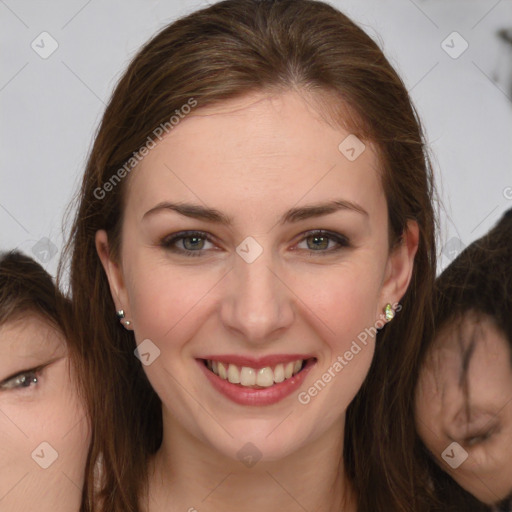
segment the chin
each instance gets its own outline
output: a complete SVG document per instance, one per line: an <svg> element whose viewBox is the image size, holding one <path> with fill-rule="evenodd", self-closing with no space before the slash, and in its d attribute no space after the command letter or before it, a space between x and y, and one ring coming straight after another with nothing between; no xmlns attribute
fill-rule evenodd
<svg viewBox="0 0 512 512"><path fill-rule="evenodd" d="M245 426L240 425L232 432L239 432L244 434L239 434L232 438L224 435L222 439L209 440L212 449L221 453L226 457L239 461L251 467L252 464L263 462L272 462L282 460L299 450L304 446L304 439L299 439L299 433L288 425L286 429L279 431L279 427L275 428L281 420L264 422L264 428L258 428L254 424L254 420L248 420ZM290 436L290 432L293 432L293 437Z"/></svg>

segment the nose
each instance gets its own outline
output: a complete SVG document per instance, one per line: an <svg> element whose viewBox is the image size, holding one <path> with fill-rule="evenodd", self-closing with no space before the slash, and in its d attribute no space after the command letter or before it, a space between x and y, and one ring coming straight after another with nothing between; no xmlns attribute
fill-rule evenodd
<svg viewBox="0 0 512 512"><path fill-rule="evenodd" d="M459 441L465 438L469 421L468 412L469 405L467 396L465 396L464 391L455 380L451 380L449 384L445 387L442 399L443 401L443 410L444 414L442 420L442 425L445 435L452 439Z"/></svg>
<svg viewBox="0 0 512 512"><path fill-rule="evenodd" d="M254 262L248 263L238 256L235 260L234 269L228 274L225 284L224 298L221 307L221 319L225 328L233 332L246 343L262 345L272 341L281 336L292 325L294 318L294 295L277 271L277 266L273 264L271 255L265 252Z"/></svg>

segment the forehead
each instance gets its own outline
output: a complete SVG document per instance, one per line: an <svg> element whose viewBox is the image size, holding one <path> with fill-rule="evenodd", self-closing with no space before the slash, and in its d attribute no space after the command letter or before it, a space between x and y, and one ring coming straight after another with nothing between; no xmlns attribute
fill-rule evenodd
<svg viewBox="0 0 512 512"><path fill-rule="evenodd" d="M495 325L491 318L484 316L473 317L469 314L462 321L452 322L446 325L438 334L428 358L427 367L440 390L452 387L462 388L466 379L473 398L480 396L490 398L493 393L493 389L498 393L508 389L512 394L512 367L510 346L504 335Z"/></svg>
<svg viewBox="0 0 512 512"><path fill-rule="evenodd" d="M49 351L55 351L66 346L65 340L60 330L35 313L28 312L17 318L0 325L0 356L7 356L11 354L15 354L20 357L28 356L47 355Z"/></svg>
<svg viewBox="0 0 512 512"><path fill-rule="evenodd" d="M435 340L433 347L433 352L439 351L443 355L457 358L463 363L474 365L478 361L487 364L502 358L510 360L510 348L504 335L497 327L492 319L486 315L469 314L460 320L449 323L441 329Z"/></svg>
<svg viewBox="0 0 512 512"><path fill-rule="evenodd" d="M170 191L174 194L213 203L222 198L223 203L238 202L237 198L243 197L257 205L272 199L279 199L285 203L296 203L303 198L312 201L341 192L349 199L372 206L372 200L383 194L375 145L366 140L364 150L354 161L350 161L338 148L351 133L345 129L335 126L320 112L318 102L295 91L277 94L254 94L209 107L198 109L187 116L149 153L130 175L127 200L134 206L163 199L162 195Z"/></svg>

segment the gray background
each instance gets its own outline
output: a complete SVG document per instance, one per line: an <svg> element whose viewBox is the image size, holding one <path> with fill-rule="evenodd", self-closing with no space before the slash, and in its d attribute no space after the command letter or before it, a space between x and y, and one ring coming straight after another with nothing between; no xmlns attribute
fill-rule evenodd
<svg viewBox="0 0 512 512"><path fill-rule="evenodd" d="M105 106L117 80L138 48L159 29L177 17L207 4L198 0L65 0L40 1L0 0L1 75L0 80L1 127L0 204L0 250L18 248L37 257L54 275L63 241L63 215L77 189L88 151ZM500 29L512 29L512 0L339 0L330 2L358 22L379 44L405 81L425 126L429 145L433 156L438 188L442 200L440 244L440 268L445 267L461 248L486 232L512 203L512 45L496 35ZM39 53L51 49L49 36L39 36L43 32L49 33L59 47L45 60L31 46L39 45ZM465 44L468 49L458 57Z"/></svg>

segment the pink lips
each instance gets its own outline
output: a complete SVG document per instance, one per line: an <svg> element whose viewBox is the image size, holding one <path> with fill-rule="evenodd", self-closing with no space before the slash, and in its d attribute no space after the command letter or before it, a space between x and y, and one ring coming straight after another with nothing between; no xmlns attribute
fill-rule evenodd
<svg viewBox="0 0 512 512"><path fill-rule="evenodd" d="M218 356L207 356L201 359L196 360L201 370L214 388L226 397L237 404L244 405L261 406L275 404L291 394L300 387L306 376L312 367L316 364L316 360L309 355L295 354L297 355L280 355L269 356L258 359L232 355ZM294 376L282 382L267 388L251 388L232 383L219 377L207 368L204 361L206 359L235 364L239 366L247 366L256 369L263 368L267 366L271 367L281 363L286 363L300 359L306 360L306 364L302 370Z"/></svg>

